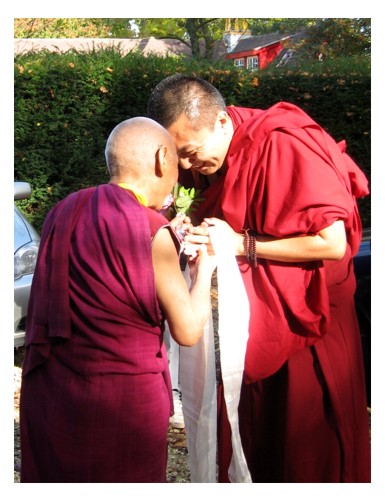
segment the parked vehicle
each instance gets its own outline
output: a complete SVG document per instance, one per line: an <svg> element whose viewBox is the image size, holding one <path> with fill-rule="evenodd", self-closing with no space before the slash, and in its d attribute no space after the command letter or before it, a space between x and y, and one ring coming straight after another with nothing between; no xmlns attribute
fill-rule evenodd
<svg viewBox="0 0 385 500"><path fill-rule="evenodd" d="M14 347L24 346L25 329L28 303L29 299L31 286L39 247L40 237L37 232L17 207L14 203ZM31 194L31 188L29 183L23 182L14 182L14 200L20 200L29 198Z"/></svg>
<svg viewBox="0 0 385 500"><path fill-rule="evenodd" d="M358 253L354 258L354 266L357 283L355 298L356 311L360 327L362 345L363 349L366 382L367 398L368 407L371 405L371 229L364 229L362 240Z"/></svg>

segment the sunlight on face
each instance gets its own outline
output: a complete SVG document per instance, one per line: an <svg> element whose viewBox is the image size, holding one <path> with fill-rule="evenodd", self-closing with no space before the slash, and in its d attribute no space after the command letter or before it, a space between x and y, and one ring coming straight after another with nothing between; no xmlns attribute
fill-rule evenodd
<svg viewBox="0 0 385 500"><path fill-rule="evenodd" d="M223 164L228 150L232 135L232 126L231 121L226 113L219 113L212 130L206 127L199 130L192 128L187 118L183 115L167 129L175 141L177 149L180 166L184 169L188 169L192 168L204 175L210 175L216 172Z"/></svg>

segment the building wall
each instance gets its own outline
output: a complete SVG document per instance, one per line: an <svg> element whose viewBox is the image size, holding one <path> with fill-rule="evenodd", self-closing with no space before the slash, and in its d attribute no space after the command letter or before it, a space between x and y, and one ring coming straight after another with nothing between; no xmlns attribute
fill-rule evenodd
<svg viewBox="0 0 385 500"><path fill-rule="evenodd" d="M282 49L282 43L278 43L271 46L265 48L260 51L259 58L259 65L260 69L262 69L269 65L277 56L281 51Z"/></svg>
<svg viewBox="0 0 385 500"><path fill-rule="evenodd" d="M258 56L259 60L259 69L263 69L271 63L277 56L281 52L282 48L282 44L279 42L260 49L247 51L243 52L228 54L226 55L226 59L230 59L235 60L235 59L244 58L244 67L247 68L247 58L249 57Z"/></svg>

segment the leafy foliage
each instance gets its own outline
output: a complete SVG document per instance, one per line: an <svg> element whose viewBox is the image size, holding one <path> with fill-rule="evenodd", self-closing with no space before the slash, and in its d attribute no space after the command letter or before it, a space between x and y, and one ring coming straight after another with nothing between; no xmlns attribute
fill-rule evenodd
<svg viewBox="0 0 385 500"><path fill-rule="evenodd" d="M175 215L179 213L183 213L187 215L196 210L197 205L204 199L200 196L201 192L199 189L191 188L186 188L178 183L174 187L172 195L173 195L173 207L175 211Z"/></svg>
<svg viewBox="0 0 385 500"><path fill-rule="evenodd" d="M214 48L215 43L221 40L225 31L231 29L241 34L247 31L254 35L278 32L287 35L294 35L302 31L304 36L297 40L297 35L291 45L302 52L302 58L317 60L320 56L324 59L369 53L371 40L371 20L367 18L243 18L235 19L213 18L41 18L14 18L14 38L78 38L82 37L117 38L144 38L148 37L177 39L191 47L193 56L200 59L213 60Z"/></svg>
<svg viewBox="0 0 385 500"><path fill-rule="evenodd" d="M186 20L183 18L135 18L135 24L138 26L139 32L141 38L151 37L152 36L159 39L166 38L174 38L187 43L186 36Z"/></svg>
<svg viewBox="0 0 385 500"><path fill-rule="evenodd" d="M336 140L346 139L349 152L370 178L370 61L356 63L350 58L337 65L329 61L313 66L291 70L283 68L255 73L237 69L226 61L214 65L208 62L175 57L146 57L134 52L123 55L116 49L110 48L89 53L76 51L61 54L46 52L33 52L15 57L14 82L14 102L15 106L14 127L15 156L14 169L15 180L29 181L33 189L31 198L22 207L38 230L47 212L55 203L74 190L109 181L103 153L107 137L118 122L134 116L145 116L150 92L159 81L170 74L179 73L194 74L207 80L219 89L228 104L264 109L280 100L291 102L300 106L329 131ZM370 199L365 199L362 215L367 226L370 222Z"/></svg>
<svg viewBox="0 0 385 500"><path fill-rule="evenodd" d="M371 20L363 18L329 18L325 19L320 19L307 27L306 36L301 40L294 44L294 48L298 51L302 59L315 60L319 59L324 60L351 56L362 57L370 57L371 37Z"/></svg>
<svg viewBox="0 0 385 500"><path fill-rule="evenodd" d="M129 19L103 18L14 18L14 34L15 38L107 38L113 37L122 38L135 37L136 32L132 28Z"/></svg>

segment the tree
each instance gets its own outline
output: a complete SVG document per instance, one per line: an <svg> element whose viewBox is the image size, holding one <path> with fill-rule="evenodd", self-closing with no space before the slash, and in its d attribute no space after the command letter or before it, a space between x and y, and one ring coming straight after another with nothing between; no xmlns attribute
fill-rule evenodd
<svg viewBox="0 0 385 500"><path fill-rule="evenodd" d="M156 38L170 38L177 39L191 48L193 57L212 60L215 41L222 39L224 31L226 19L222 18L140 18L136 18L135 21L139 29L139 37L146 37L153 36Z"/></svg>
<svg viewBox="0 0 385 500"><path fill-rule="evenodd" d="M251 32L255 35L267 33L277 32L288 35L296 35L301 32L301 36L299 42L296 36L293 37L294 42L291 42L291 47L301 54L301 59L315 60L316 59L322 60L326 58L331 59L343 56L370 55L371 35L371 20L366 18L274 18L264 19L260 18L258 19L248 19Z"/></svg>
<svg viewBox="0 0 385 500"><path fill-rule="evenodd" d="M307 34L305 40L299 45L304 55L311 59L318 58L322 60L326 58L331 59L343 56L370 55L371 39L371 20L363 18L327 18L319 20L307 29Z"/></svg>
<svg viewBox="0 0 385 500"><path fill-rule="evenodd" d="M119 38L130 38L136 36L136 32L132 27L129 19L109 18L110 19L102 18L14 18L14 38L21 38L108 38L112 37Z"/></svg>
<svg viewBox="0 0 385 500"><path fill-rule="evenodd" d="M267 34L277 32L283 34L293 34L301 30L306 29L315 24L316 20L313 18L250 18L246 20L252 35L256 35Z"/></svg>
<svg viewBox="0 0 385 500"><path fill-rule="evenodd" d="M371 32L371 21L366 18L247 18L235 19L213 18L41 18L15 18L14 23L15 38L77 38L81 37L122 38L146 38L152 36L159 39L172 38L183 42L191 48L193 57L212 60L215 43L222 40L225 31L233 27L241 33L247 31L253 35L277 32L288 35L304 34L299 41L292 42L293 48L302 53L302 59L331 58L345 56L370 54Z"/></svg>
<svg viewBox="0 0 385 500"><path fill-rule="evenodd" d="M233 28L241 33L247 31L253 35L257 35L277 32L287 35L303 34L299 41L291 42L294 49L301 50L304 58L315 59L321 56L331 58L346 56L366 54L370 52L371 31L370 26L370 19L362 18L247 18L234 19L214 18L189 18L153 19L144 18L136 20L139 30L139 36L153 36L157 38L175 38L190 46L194 57L202 57L208 60L212 59L215 42L221 40L226 30Z"/></svg>
<svg viewBox="0 0 385 500"><path fill-rule="evenodd" d="M135 23L139 29L138 33L141 38L154 37L159 39L170 38L175 39L188 44L188 39L186 29L186 19L182 18L135 18Z"/></svg>

